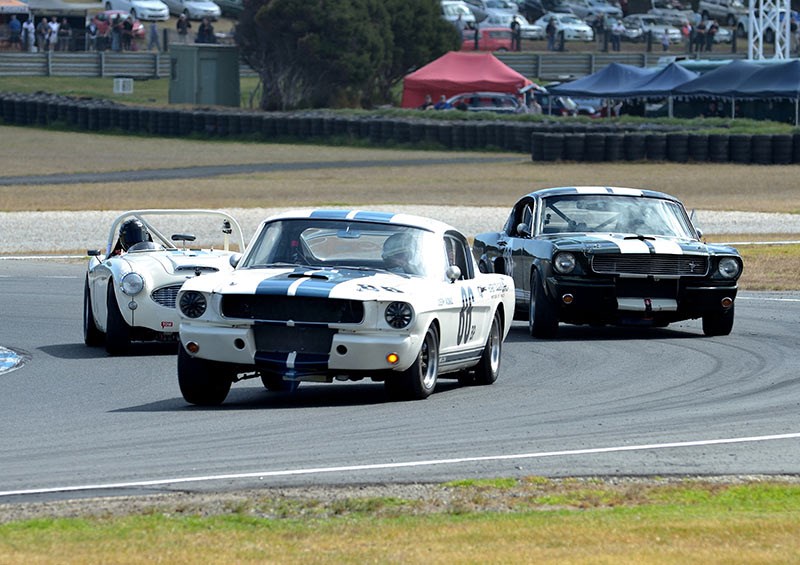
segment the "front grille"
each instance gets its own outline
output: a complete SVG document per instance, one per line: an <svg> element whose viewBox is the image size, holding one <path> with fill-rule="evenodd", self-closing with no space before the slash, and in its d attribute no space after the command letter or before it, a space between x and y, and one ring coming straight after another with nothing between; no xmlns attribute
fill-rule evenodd
<svg viewBox="0 0 800 565"><path fill-rule="evenodd" d="M257 351L266 352L289 352L325 354L329 354L335 330L322 327L292 327L261 325L255 325L254 330L254 337Z"/></svg>
<svg viewBox="0 0 800 565"><path fill-rule="evenodd" d="M210 266L198 265L185 265L183 266L179 266L174 270L177 272L207 273L218 272L218 268Z"/></svg>
<svg viewBox="0 0 800 565"><path fill-rule="evenodd" d="M176 301L177 295L182 285L181 283L176 285L167 286L154 290L151 294L151 299L155 302L163 306L170 308L176 308Z"/></svg>
<svg viewBox="0 0 800 565"><path fill-rule="evenodd" d="M637 275L670 276L692 276L701 277L706 275L708 270L708 257L687 255L639 254L613 254L611 255L595 255L591 261L592 269L595 273L604 274Z"/></svg>
<svg viewBox="0 0 800 565"><path fill-rule="evenodd" d="M360 323L365 315L362 301L339 299L333 299L318 297L303 297L268 295L226 295L222 298L221 309L223 316L233 318L272 321L287 321L319 323Z"/></svg>

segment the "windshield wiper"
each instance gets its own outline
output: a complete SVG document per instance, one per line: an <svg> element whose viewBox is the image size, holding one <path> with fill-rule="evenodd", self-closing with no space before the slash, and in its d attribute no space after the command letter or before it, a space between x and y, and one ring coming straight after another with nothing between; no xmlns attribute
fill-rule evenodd
<svg viewBox="0 0 800 565"><path fill-rule="evenodd" d="M640 234L636 234L638 235L625 236L624 239L627 240L631 240L635 239L642 240L653 240L657 239L653 236L648 236Z"/></svg>

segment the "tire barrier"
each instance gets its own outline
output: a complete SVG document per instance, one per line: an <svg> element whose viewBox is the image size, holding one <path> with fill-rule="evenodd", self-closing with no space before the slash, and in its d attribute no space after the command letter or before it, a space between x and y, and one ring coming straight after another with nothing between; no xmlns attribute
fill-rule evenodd
<svg viewBox="0 0 800 565"><path fill-rule="evenodd" d="M770 134L754 134L752 137L751 152L753 164L767 165L772 164L773 144L773 136Z"/></svg>
<svg viewBox="0 0 800 565"><path fill-rule="evenodd" d="M687 137L687 155L690 160L697 162L704 162L708 161L709 155L709 137L707 134L695 133L690 133Z"/></svg>
<svg viewBox="0 0 800 565"><path fill-rule="evenodd" d="M188 110L130 106L104 100L83 99L39 93L32 94L0 93L0 124L46 126L54 123L67 128L89 131L117 130L128 133L167 136L229 137L264 140L325 139L336 137L349 141L362 140L381 145L406 144L461 150L493 148L531 154L531 161L557 161L596 162L613 161L728 162L762 164L781 164L800 163L800 133L776 134L702 133L683 126L594 122L587 123L564 121L527 122L495 120L458 120L446 121L378 116L343 116L310 111L300 114L253 112L239 110L200 108Z"/></svg>
<svg viewBox="0 0 800 565"><path fill-rule="evenodd" d="M667 157L667 139L665 134L649 134L645 136L646 159L652 161L665 161Z"/></svg>
<svg viewBox="0 0 800 565"><path fill-rule="evenodd" d="M689 134L673 132L666 134L666 154L667 160L674 162L686 162L688 159L688 142Z"/></svg>
<svg viewBox="0 0 800 565"><path fill-rule="evenodd" d="M751 153L752 137L750 134L734 134L729 136L729 149L730 161L736 163L750 163L752 152Z"/></svg>

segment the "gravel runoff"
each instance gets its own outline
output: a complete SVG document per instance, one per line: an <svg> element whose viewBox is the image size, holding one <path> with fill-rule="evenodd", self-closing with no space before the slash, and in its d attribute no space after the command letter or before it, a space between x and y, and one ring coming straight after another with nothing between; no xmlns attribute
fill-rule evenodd
<svg viewBox="0 0 800 565"><path fill-rule="evenodd" d="M0 212L0 254L6 255L48 252L73 252L77 250L103 247L108 237L108 230L113 220L122 211L90 211L76 212L47 211L43 212ZM707 234L800 234L800 214L696 211L695 224ZM454 226L469 236L488 231L499 230L507 218L509 207L390 206L363 207L363 209L415 214L441 220ZM261 221L275 213L283 211L288 208L257 208L235 209L226 210L240 223L246 240L250 238Z"/></svg>

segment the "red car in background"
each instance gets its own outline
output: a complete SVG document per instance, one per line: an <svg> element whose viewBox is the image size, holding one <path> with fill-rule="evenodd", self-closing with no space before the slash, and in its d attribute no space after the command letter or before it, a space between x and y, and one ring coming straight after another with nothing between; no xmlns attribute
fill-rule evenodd
<svg viewBox="0 0 800 565"><path fill-rule="evenodd" d="M477 29L478 39L478 45L476 50L475 41L475 36L476 30L468 29L464 30L461 50L466 51L480 50L481 51L512 51L512 33L510 28L496 27L485 27Z"/></svg>
<svg viewBox="0 0 800 565"><path fill-rule="evenodd" d="M98 37L102 37L110 35L110 28L116 18L119 17L121 22L128 18L132 17L128 12L117 10L107 10L96 13L91 19L98 28ZM132 32L134 38L144 38L146 34L145 26L138 20L134 18Z"/></svg>

